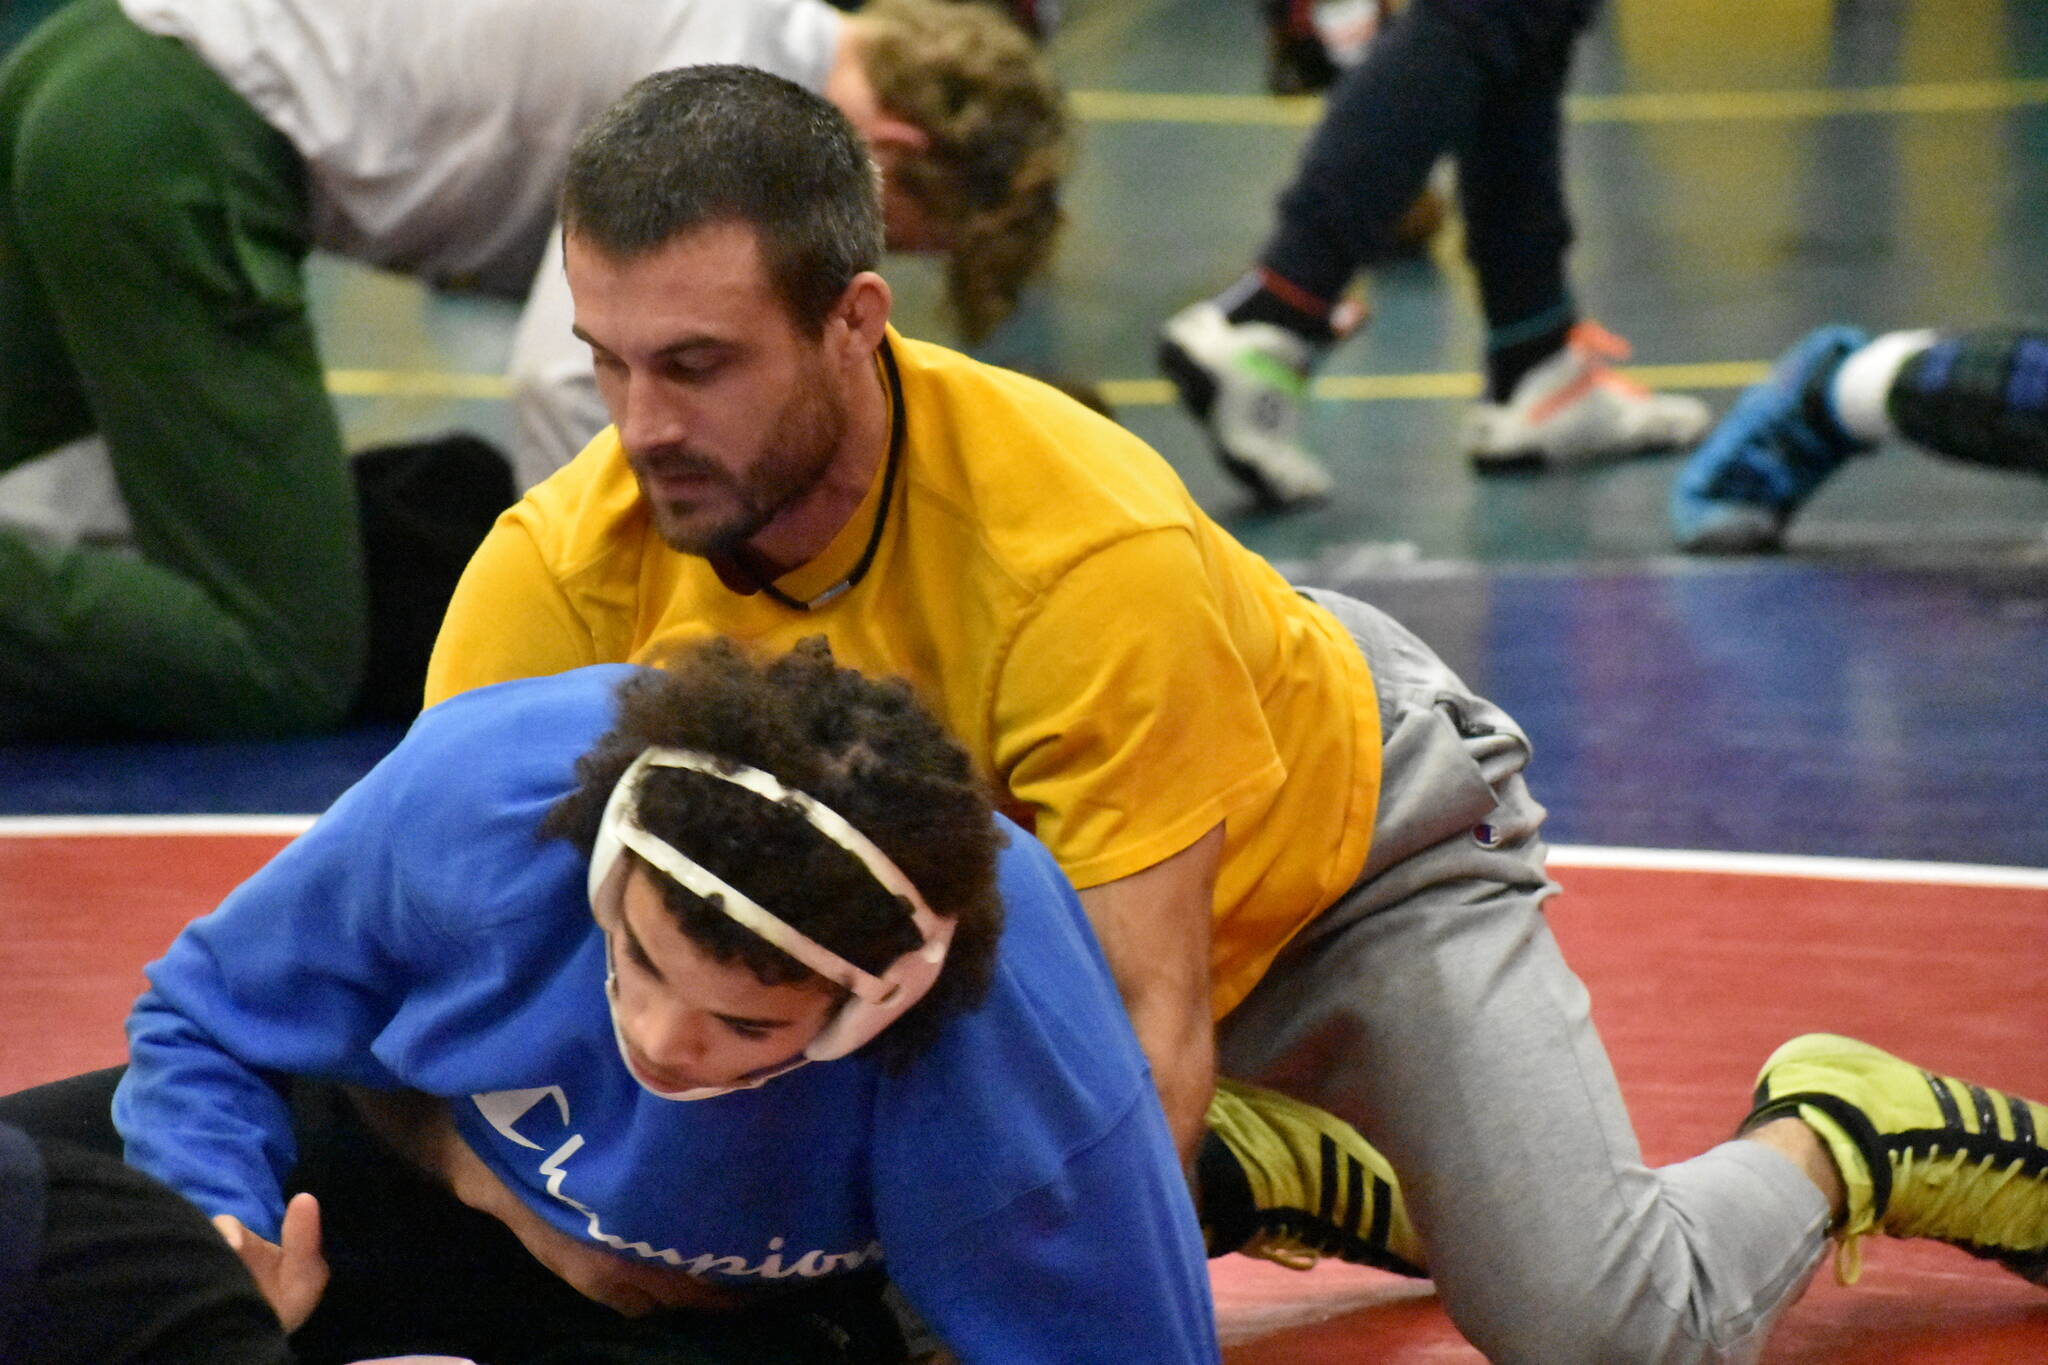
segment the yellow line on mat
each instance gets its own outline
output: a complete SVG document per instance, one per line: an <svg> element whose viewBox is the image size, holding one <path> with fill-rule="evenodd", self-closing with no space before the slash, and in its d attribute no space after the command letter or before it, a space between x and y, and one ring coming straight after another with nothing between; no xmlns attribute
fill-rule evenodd
<svg viewBox="0 0 2048 1365"><path fill-rule="evenodd" d="M2048 103L2048 78L2011 78L1844 88L1741 91L1655 92L1568 96L1566 102L1567 118L1576 123L1664 123L1812 119L1843 116L1996 112ZM1083 121L1099 123L1139 122L1262 126L1307 126L1320 117L1322 101L1314 97L1083 90L1070 93L1073 110Z"/></svg>
<svg viewBox="0 0 2048 1365"><path fill-rule="evenodd" d="M1567 113L1576 122L1656 122L1805 119L1861 115L1927 114L2004 111L2048 103L2048 78L2015 78L1848 88L1763 91L1711 91L1687 93L1643 93L1567 97Z"/></svg>
<svg viewBox="0 0 2048 1365"><path fill-rule="evenodd" d="M496 400L509 396L509 381L497 374L349 369L328 371L328 391L338 396L462 400ZM1470 399L1480 392L1480 378L1475 372L1456 372L1328 376L1315 381L1312 392L1316 399L1339 402ZM1712 363L1624 366L1621 372L1653 387L1689 389L1741 388L1762 378L1769 370L1766 362L1723 362ZM1163 379L1111 379L1098 386L1105 400L1117 407L1165 405L1175 400L1171 385Z"/></svg>
<svg viewBox="0 0 2048 1365"><path fill-rule="evenodd" d="M340 369L327 371L327 387L331 394L353 397L390 397L456 399L501 399L510 396L510 383L503 375L427 371Z"/></svg>
<svg viewBox="0 0 2048 1365"><path fill-rule="evenodd" d="M1357 402L1396 400L1462 400L1476 397L1482 388L1479 374L1460 372L1327 376L1313 382L1312 396L1324 401ZM1723 362L1713 363L1622 366L1620 372L1652 387L1682 389L1724 389L1744 387L1765 377L1770 366L1765 362ZM1106 402L1118 408L1160 405L1175 401L1172 386L1163 379L1106 380L1098 386Z"/></svg>

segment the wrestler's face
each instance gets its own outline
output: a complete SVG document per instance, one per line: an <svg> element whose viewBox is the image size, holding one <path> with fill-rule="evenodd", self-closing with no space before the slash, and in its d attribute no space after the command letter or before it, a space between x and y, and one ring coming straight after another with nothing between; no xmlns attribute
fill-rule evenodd
<svg viewBox="0 0 2048 1365"><path fill-rule="evenodd" d="M628 874L614 924L599 923L609 937L615 978L615 1016L627 1063L642 1084L662 1094L733 1085L795 1057L819 1034L836 1008L837 997L814 978L803 984L766 985L743 963L719 963L682 932L645 868L636 864Z"/></svg>
<svg viewBox="0 0 2048 1365"><path fill-rule="evenodd" d="M659 533L675 550L696 555L727 554L817 493L844 440L847 427L845 377L820 335L798 326L769 278L754 231L738 223L713 223L629 258L615 258L571 233L565 243L567 273L575 303L576 332L591 346L597 383Z"/></svg>

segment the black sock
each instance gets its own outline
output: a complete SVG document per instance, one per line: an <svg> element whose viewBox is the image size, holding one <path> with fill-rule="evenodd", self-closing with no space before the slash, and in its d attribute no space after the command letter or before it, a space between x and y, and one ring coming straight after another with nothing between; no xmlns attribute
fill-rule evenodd
<svg viewBox="0 0 2048 1365"><path fill-rule="evenodd" d="M1507 403L1516 386L1529 371L1554 355L1565 345L1576 319L1567 312L1561 321L1531 335L1488 350L1485 361L1488 400L1495 403Z"/></svg>
<svg viewBox="0 0 2048 1365"><path fill-rule="evenodd" d="M1298 336L1317 349L1328 347L1335 340L1330 321L1331 308L1268 272L1254 269L1217 297L1216 302L1230 323L1264 323L1277 326Z"/></svg>

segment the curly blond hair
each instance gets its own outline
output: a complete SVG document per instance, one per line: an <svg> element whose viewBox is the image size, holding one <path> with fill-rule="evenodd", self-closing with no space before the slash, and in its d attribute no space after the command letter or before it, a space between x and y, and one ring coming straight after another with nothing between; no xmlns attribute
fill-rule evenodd
<svg viewBox="0 0 2048 1365"><path fill-rule="evenodd" d="M930 216L948 243L947 294L956 322L967 341L979 341L1013 309L1023 287L1049 260L1063 217L1057 190L1071 160L1071 134L1063 95L1035 44L1013 19L985 5L934 0L876 0L859 11L864 31L861 63L881 106L892 115L926 132L927 150L895 167L894 182Z"/></svg>

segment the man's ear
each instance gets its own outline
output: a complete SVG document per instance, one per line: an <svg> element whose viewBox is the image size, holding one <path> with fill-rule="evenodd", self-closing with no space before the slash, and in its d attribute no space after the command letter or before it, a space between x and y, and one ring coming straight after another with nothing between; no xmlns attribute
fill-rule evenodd
<svg viewBox="0 0 2048 1365"><path fill-rule="evenodd" d="M866 124L861 131L879 161L886 167L889 159L907 154L914 155L922 154L929 150L931 139L927 130L915 124L883 114Z"/></svg>
<svg viewBox="0 0 2048 1365"><path fill-rule="evenodd" d="M862 366L869 364L882 344L893 301L892 292L882 276L872 271L861 271L850 281L827 321L828 340L841 349L840 359L843 364Z"/></svg>

